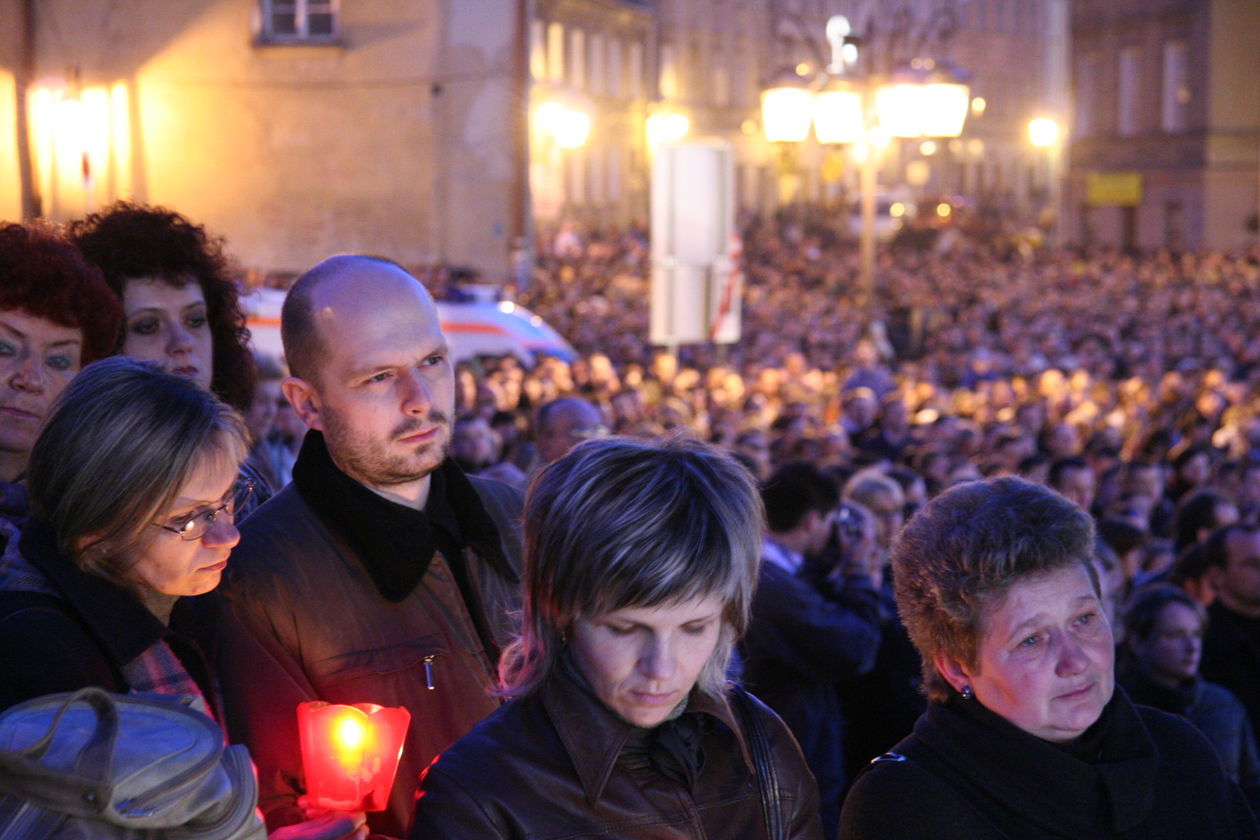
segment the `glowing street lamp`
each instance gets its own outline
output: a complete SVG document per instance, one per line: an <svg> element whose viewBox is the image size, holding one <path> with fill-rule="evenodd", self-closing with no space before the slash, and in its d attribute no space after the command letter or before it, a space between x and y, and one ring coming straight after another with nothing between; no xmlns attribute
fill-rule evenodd
<svg viewBox="0 0 1260 840"><path fill-rule="evenodd" d="M807 137L814 114L814 95L805 82L794 73L782 73L761 95L761 102L764 132L767 140L777 143L803 142Z"/></svg>
<svg viewBox="0 0 1260 840"><path fill-rule="evenodd" d="M862 94L858 87L847 80L837 79L830 83L815 95L813 106L814 130L820 143L852 143L861 139L866 122Z"/></svg>
<svg viewBox="0 0 1260 840"><path fill-rule="evenodd" d="M970 91L961 74L952 68L936 64L930 59L916 59L910 67L901 69L875 91L875 108L880 125L890 136L907 138L930 137L956 137L961 134L970 105Z"/></svg>
<svg viewBox="0 0 1260 840"><path fill-rule="evenodd" d="M655 147L664 143L675 142L683 139L690 132L690 120L686 115L672 111L659 111L650 115L646 121L647 138L649 147Z"/></svg>
<svg viewBox="0 0 1260 840"><path fill-rule="evenodd" d="M1059 125L1053 118L1040 117L1030 120L1028 127L1029 141L1038 148L1049 148L1057 143L1059 136Z"/></svg>
<svg viewBox="0 0 1260 840"><path fill-rule="evenodd" d="M1060 182L1061 156L1060 127L1057 121L1048 117L1040 117L1030 120L1028 126L1028 137L1032 145L1046 151L1046 176L1050 194L1050 209L1052 217L1049 240L1052 245L1057 245L1060 237L1062 205L1062 190Z"/></svg>
<svg viewBox="0 0 1260 840"><path fill-rule="evenodd" d="M553 138L557 145L566 149L576 149L584 145L589 137L591 122L591 116L584 111L556 101L542 103L536 110L536 117L539 127Z"/></svg>

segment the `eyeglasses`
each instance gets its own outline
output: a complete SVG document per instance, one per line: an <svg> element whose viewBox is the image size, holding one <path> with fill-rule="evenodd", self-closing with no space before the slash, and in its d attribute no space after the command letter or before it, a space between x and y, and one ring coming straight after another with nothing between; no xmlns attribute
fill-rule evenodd
<svg viewBox="0 0 1260 840"><path fill-rule="evenodd" d="M238 509L247 500L254 490L254 483L246 478L236 482L216 507L189 515L176 518L164 523L150 523L157 527L179 535L182 540L189 541L199 540L207 533L220 514L226 513L229 517L233 517Z"/></svg>

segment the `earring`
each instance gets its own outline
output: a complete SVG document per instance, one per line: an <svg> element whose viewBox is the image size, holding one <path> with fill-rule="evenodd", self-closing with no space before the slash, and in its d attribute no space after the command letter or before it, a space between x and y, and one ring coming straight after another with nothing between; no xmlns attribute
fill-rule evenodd
<svg viewBox="0 0 1260 840"><path fill-rule="evenodd" d="M960 693L963 699L969 701L974 699L974 691L970 685L965 685L960 689Z"/></svg>

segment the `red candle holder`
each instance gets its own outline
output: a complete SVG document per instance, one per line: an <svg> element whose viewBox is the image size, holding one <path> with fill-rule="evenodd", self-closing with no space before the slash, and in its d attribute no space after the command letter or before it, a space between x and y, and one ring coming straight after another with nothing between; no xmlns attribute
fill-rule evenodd
<svg viewBox="0 0 1260 840"><path fill-rule="evenodd" d="M308 798L312 805L336 811L380 811L386 809L411 716L405 707L390 708L372 704L337 705L319 701L301 702L297 709L302 756Z"/></svg>

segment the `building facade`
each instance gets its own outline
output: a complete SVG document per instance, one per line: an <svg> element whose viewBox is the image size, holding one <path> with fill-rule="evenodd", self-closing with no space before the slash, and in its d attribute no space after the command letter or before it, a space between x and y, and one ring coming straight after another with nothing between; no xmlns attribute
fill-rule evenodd
<svg viewBox="0 0 1260 840"><path fill-rule="evenodd" d="M789 150L765 141L759 98L770 77L786 68L815 79L833 57L825 31L832 16L845 15L861 40L859 72L875 75L917 54L952 60L970 73L973 94L987 103L972 112L962 137L944 143L895 142L879 151L879 189L978 196L1022 210L1047 196L1054 166L1025 140L1028 118L1061 115L1067 0L909 0L895 5L871 0L0 0L0 218L39 214L57 220L72 219L120 197L171 206L225 236L240 264L263 274L291 274L338 250L382 253L406 263L444 262L472 266L494 282L508 277L533 234L571 220L582 225L622 227L647 221L653 144L670 137L720 137L735 148L737 204L765 213L789 201L830 202L856 195L858 167L851 149L806 141Z"/></svg>
<svg viewBox="0 0 1260 840"><path fill-rule="evenodd" d="M527 230L524 143L518 140L526 125L522 64L528 4L490 0L38 0L0 0L0 215L17 219L25 199L41 214L56 220L77 217L118 197L171 206L228 239L229 250L244 266L266 273L296 273L331 253L349 250L384 254L406 263L446 262L473 266L496 278L506 274L513 245ZM21 114L29 115L27 150L19 143Z"/></svg>
<svg viewBox="0 0 1260 840"><path fill-rule="evenodd" d="M1260 195L1260 54L1260 5L1252 0L1118 0L1106 4L1079 0L1072 5L1072 71L1075 106L1068 195L1069 231L1077 242L1132 248L1234 248L1256 242L1256 217Z"/></svg>
<svg viewBox="0 0 1260 840"><path fill-rule="evenodd" d="M742 208L767 211L792 200L826 204L858 190L858 165L852 148L823 146L812 137L791 148L777 148L764 138L759 96L771 78L786 69L815 80L833 59L826 25L835 14L847 16L863 57L854 71L861 77L878 76L918 55L953 61L969 74L973 92L986 106L973 110L963 136L945 143L895 142L878 150L880 190L939 195L964 193L1028 214L1049 203L1060 160L1053 152L1031 147L1026 137L1029 119L1048 116L1066 123L1068 0L909 0L895 5L871 0L656 0L650 3L609 0L536 0L531 49L535 108L545 97L565 92L591 110L590 146L558 154L534 133L534 206L542 225L564 216L620 225L645 214L654 133L644 128L648 118L684 118L690 137L720 137L735 148L737 200ZM637 86L613 98L592 88L619 62Z"/></svg>

